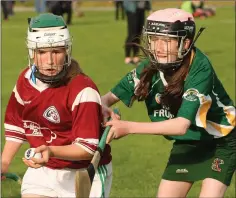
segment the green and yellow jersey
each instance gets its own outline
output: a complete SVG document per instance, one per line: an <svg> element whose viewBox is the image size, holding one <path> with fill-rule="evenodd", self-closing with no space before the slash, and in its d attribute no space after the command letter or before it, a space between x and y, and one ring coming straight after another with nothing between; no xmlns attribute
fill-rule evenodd
<svg viewBox="0 0 236 198"><path fill-rule="evenodd" d="M161 95L163 93L164 87L159 72L152 77L152 84L150 88L148 97L145 99L148 115L152 122L156 122L171 119L177 117L183 117L191 121L191 125L186 134L182 136L166 136L167 139L184 140L203 140L223 137L230 133L235 128L235 108L232 101L226 92L223 86L219 80L208 58L199 49L195 48L195 54L187 76L184 83L184 92L181 105L176 116L170 113L167 107L163 106L160 101ZM148 64L148 60L145 60L123 78L121 80L111 91L114 94L128 107L132 106L135 90L139 82L141 72Z"/></svg>

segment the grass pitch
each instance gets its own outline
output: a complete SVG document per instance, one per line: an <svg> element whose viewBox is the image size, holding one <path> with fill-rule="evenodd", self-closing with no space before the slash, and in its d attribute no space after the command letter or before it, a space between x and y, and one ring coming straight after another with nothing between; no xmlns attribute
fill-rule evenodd
<svg viewBox="0 0 236 198"><path fill-rule="evenodd" d="M91 12L87 11L84 18L73 18L73 25L69 26L73 37L73 57L77 59L85 72L93 79L100 89L101 94L105 94L124 75L134 67L124 65L124 42L126 35L126 21L114 21L114 12ZM168 158L171 143L159 136L140 136L136 135L127 137L119 141L112 142L113 166L114 173L111 197L155 197L160 180ZM232 99L235 101L235 22L234 7L227 7L217 8L217 15L209 19L196 21L198 28L203 25L207 28L198 40L197 45L200 48L209 56L218 75ZM25 43L27 24L27 18L37 14L28 12L18 12L8 21L2 21L2 123L3 123L5 109L10 95L20 71L27 66L27 51ZM119 103L117 106L121 109L122 119L137 121L148 121L144 104L140 103L134 104L134 108L130 109L126 108L123 104ZM23 176L26 168L21 159L28 145L23 145L20 151L16 156L10 167L10 171ZM2 181L2 197L20 197L20 186L10 181ZM193 186L188 197L198 197L200 189L200 181ZM232 183L227 192L225 197L235 197L235 179L234 177ZM3 149L4 139L3 124L2 124L2 147Z"/></svg>

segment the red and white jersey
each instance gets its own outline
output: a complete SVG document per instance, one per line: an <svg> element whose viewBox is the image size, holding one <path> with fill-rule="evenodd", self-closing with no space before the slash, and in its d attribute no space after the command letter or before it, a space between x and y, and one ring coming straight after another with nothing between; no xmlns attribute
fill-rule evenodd
<svg viewBox="0 0 236 198"><path fill-rule="evenodd" d="M97 87L90 78L82 74L78 75L67 85L56 88L52 88L45 86L38 86L38 83L34 84L30 79L31 73L31 69L27 68L20 75L12 93L6 110L4 128L5 126L5 132L6 140L18 141L19 142L28 141L31 147L35 148L41 145L56 146L69 145L74 143L81 147L91 154L95 152L102 133L101 126L102 121L101 100ZM70 161L53 158L50 159L46 166L50 168L86 168L90 161ZM104 155L101 164L107 164L111 161L110 146L106 145Z"/></svg>

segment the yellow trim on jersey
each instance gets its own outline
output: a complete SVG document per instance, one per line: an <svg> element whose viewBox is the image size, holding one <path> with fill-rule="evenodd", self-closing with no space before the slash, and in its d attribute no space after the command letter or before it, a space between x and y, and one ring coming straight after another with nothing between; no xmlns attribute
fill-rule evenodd
<svg viewBox="0 0 236 198"><path fill-rule="evenodd" d="M199 99L200 103L200 105L198 111L196 115L196 125L200 127L202 127L206 129L207 126L206 121L206 117L209 109L210 109L212 102L212 100L210 96L206 96L202 94L198 94Z"/></svg>
<svg viewBox="0 0 236 198"><path fill-rule="evenodd" d="M228 126L219 124L211 121L207 121L208 127L207 125L206 131L210 134L214 135L216 137L220 137L228 135L233 129L235 127L231 126Z"/></svg>
<svg viewBox="0 0 236 198"><path fill-rule="evenodd" d="M190 60L190 66L192 64L194 56L195 56L195 54L194 50L192 50Z"/></svg>
<svg viewBox="0 0 236 198"><path fill-rule="evenodd" d="M212 92L215 96L216 97L217 105L222 108L223 108L226 118L229 124L233 126L234 127L235 127L236 111L234 106L225 106L220 100L218 96L218 94L213 91Z"/></svg>
<svg viewBox="0 0 236 198"><path fill-rule="evenodd" d="M224 108L223 108L226 115L226 117L227 119L230 124L231 125L235 127L236 121L235 122L236 116L236 111L234 107L232 106L224 106Z"/></svg>

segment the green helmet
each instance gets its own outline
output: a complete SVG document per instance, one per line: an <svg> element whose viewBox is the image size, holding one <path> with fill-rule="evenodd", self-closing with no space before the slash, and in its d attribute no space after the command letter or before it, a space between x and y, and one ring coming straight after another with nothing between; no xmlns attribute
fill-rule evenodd
<svg viewBox="0 0 236 198"><path fill-rule="evenodd" d="M27 46L29 53L29 64L36 78L37 78L43 82L48 83L54 83L60 81L66 74L67 69L70 65L71 61L72 41L69 31L65 22L64 21L63 17L55 15L49 13L45 13L37 16L28 20L29 24L27 36ZM37 67L33 61L34 55L34 51L41 48L54 48L56 47L65 47L66 51L66 59L64 63L63 68L61 72L54 76L47 76L40 73Z"/></svg>

